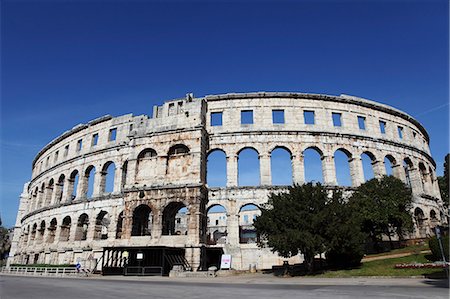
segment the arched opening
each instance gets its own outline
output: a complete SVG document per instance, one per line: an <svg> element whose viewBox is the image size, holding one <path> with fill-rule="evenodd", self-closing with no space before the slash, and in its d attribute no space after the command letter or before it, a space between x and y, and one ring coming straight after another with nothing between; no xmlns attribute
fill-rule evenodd
<svg viewBox="0 0 450 299"><path fill-rule="evenodd" d="M154 180L155 176L156 176L158 167L158 163L157 154L155 150L151 148L147 148L140 152L137 159L136 174L136 180L139 182L145 182Z"/></svg>
<svg viewBox="0 0 450 299"><path fill-rule="evenodd" d="M74 170L71 174L69 180L69 190L68 194L70 195L69 202L70 202L76 198L77 196L77 192L79 180L79 175L77 170Z"/></svg>
<svg viewBox="0 0 450 299"><path fill-rule="evenodd" d="M247 204L242 206L239 212L239 242L242 244L255 243L259 241L259 236L254 226L253 225L254 221L261 213L260 209L256 205L252 204Z"/></svg>
<svg viewBox="0 0 450 299"><path fill-rule="evenodd" d="M96 219L94 235L94 239L96 240L103 239L101 240L109 238L108 237L108 228L110 223L110 219L108 214L106 211L102 211L97 215Z"/></svg>
<svg viewBox="0 0 450 299"><path fill-rule="evenodd" d="M433 192L434 188L435 181L436 179L433 171L431 167L428 168L429 178L431 192Z"/></svg>
<svg viewBox="0 0 450 299"><path fill-rule="evenodd" d="M42 220L39 227L38 232L38 244L43 242L44 238L45 229L46 225L44 220Z"/></svg>
<svg viewBox="0 0 450 299"><path fill-rule="evenodd" d="M305 182L316 182L323 183L323 179L322 160L323 155L321 151L317 148L313 147L309 147L303 151L304 164L304 168Z"/></svg>
<svg viewBox="0 0 450 299"><path fill-rule="evenodd" d="M45 183L42 183L41 187L38 193L38 200L37 209L42 208L44 205L45 189Z"/></svg>
<svg viewBox="0 0 450 299"><path fill-rule="evenodd" d="M208 208L207 213L207 244L211 245L222 244L226 244L227 238L227 216L226 209L221 205L216 204Z"/></svg>
<svg viewBox="0 0 450 299"><path fill-rule="evenodd" d="M225 152L219 149L210 151L207 157L207 183L209 187L225 187L227 180L227 161Z"/></svg>
<svg viewBox="0 0 450 299"><path fill-rule="evenodd" d="M433 209L430 212L430 221L431 221L433 226L435 226L439 220L438 221L437 214Z"/></svg>
<svg viewBox="0 0 450 299"><path fill-rule="evenodd" d="M147 205L143 204L137 207L136 207L133 213L133 217L132 228L131 236L150 236L151 234L152 222L152 211L150 207Z"/></svg>
<svg viewBox="0 0 450 299"><path fill-rule="evenodd" d="M80 215L80 216L77 223L77 226L75 234L75 241L82 241L87 239L87 236L89 224L89 218L87 214L84 213Z"/></svg>
<svg viewBox="0 0 450 299"><path fill-rule="evenodd" d="M163 221L162 225L162 235L186 235L188 226L188 215L186 206L180 202L170 202L165 208L163 212L162 221Z"/></svg>
<svg viewBox="0 0 450 299"><path fill-rule="evenodd" d="M71 218L70 216L66 216L63 220L61 225L60 236L60 241L69 241L70 236L71 222Z"/></svg>
<svg viewBox="0 0 450 299"><path fill-rule="evenodd" d="M260 186L260 168L259 155L257 151L253 148L243 148L238 154L238 186Z"/></svg>
<svg viewBox="0 0 450 299"><path fill-rule="evenodd" d="M393 156L389 155L386 155L384 159L384 162L386 171L386 175L389 176L394 175L394 174L393 170L395 165L396 165L396 161Z"/></svg>
<svg viewBox="0 0 450 299"><path fill-rule="evenodd" d="M54 190L54 178L50 179L50 180L46 189L45 196L45 201L44 206L50 206Z"/></svg>
<svg viewBox="0 0 450 299"><path fill-rule="evenodd" d="M182 144L178 144L173 146L169 149L167 160L167 164L166 173L172 176L170 177L182 177L188 173L188 169L190 168L191 160L190 152L188 147Z"/></svg>
<svg viewBox="0 0 450 299"><path fill-rule="evenodd" d="M420 174L421 182L422 189L424 193L428 193L428 176L427 171L425 166L421 161L419 164L419 170Z"/></svg>
<svg viewBox="0 0 450 299"><path fill-rule="evenodd" d="M372 179L375 177L374 172L373 165L376 161L376 159L374 155L372 153L368 152L364 152L361 156L361 158L363 169L364 177L365 181L367 181Z"/></svg>
<svg viewBox="0 0 450 299"><path fill-rule="evenodd" d="M127 177L128 165L128 161L126 161L123 163L122 170L121 180L121 184L122 190L123 188L127 183Z"/></svg>
<svg viewBox="0 0 450 299"><path fill-rule="evenodd" d="M85 197L89 199L93 197L94 187L94 182L96 170L94 166L90 165L86 170L85 173L84 184L86 189L84 192Z"/></svg>
<svg viewBox="0 0 450 299"><path fill-rule="evenodd" d="M35 224L32 227L31 235L30 237L30 241L34 241L36 237L37 225L37 223L33 223Z"/></svg>
<svg viewBox="0 0 450 299"><path fill-rule="evenodd" d="M334 159L336 172L336 176L337 182L339 186L352 186L352 179L350 170L350 166L351 154L347 151L343 149L339 149L335 151L334 155Z"/></svg>
<svg viewBox="0 0 450 299"><path fill-rule="evenodd" d="M425 235L425 221L426 219L423 210L417 207L414 211L414 217L419 233L421 236Z"/></svg>
<svg viewBox="0 0 450 299"><path fill-rule="evenodd" d="M56 231L57 227L57 220L58 219L54 218L50 221L50 224L48 228L48 234L47 243L53 243L55 240Z"/></svg>
<svg viewBox="0 0 450 299"><path fill-rule="evenodd" d="M112 193L114 190L114 181L116 168L114 163L110 161L106 163L105 164L101 173L101 180L100 185L101 193Z"/></svg>
<svg viewBox="0 0 450 299"><path fill-rule="evenodd" d="M32 205L29 206L34 206L34 210L38 209L39 206L37 205L39 204L38 199L38 187L36 187L33 194L32 195Z"/></svg>
<svg viewBox="0 0 450 299"><path fill-rule="evenodd" d="M291 152L287 149L283 147L276 147L271 153L271 171L272 185L289 186L293 184L292 167L292 156Z"/></svg>
<svg viewBox="0 0 450 299"><path fill-rule="evenodd" d="M405 184L410 188L412 187L411 180L411 171L413 167L413 165L410 159L409 158L405 158L403 161L403 165L405 176Z"/></svg>
<svg viewBox="0 0 450 299"><path fill-rule="evenodd" d="M123 231L123 217L124 219L123 210L119 215L117 220L116 229L116 239L121 239Z"/></svg>
<svg viewBox="0 0 450 299"><path fill-rule="evenodd" d="M54 192L55 192L54 200L55 200L54 204L59 204L62 202L64 186L65 177L62 173L58 179L57 183L55 184L55 188Z"/></svg>

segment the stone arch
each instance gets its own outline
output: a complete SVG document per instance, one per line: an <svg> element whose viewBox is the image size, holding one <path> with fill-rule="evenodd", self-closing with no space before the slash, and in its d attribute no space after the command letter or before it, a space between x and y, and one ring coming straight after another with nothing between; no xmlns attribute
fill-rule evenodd
<svg viewBox="0 0 450 299"><path fill-rule="evenodd" d="M100 185L100 194L107 193L111 193L114 191L115 177L116 167L114 162L110 161L109 161L104 164L104 165L101 172Z"/></svg>
<svg viewBox="0 0 450 299"><path fill-rule="evenodd" d="M396 160L392 155L389 154L385 156L384 161L386 171L386 175L391 176L389 175L395 176L394 169L397 165L397 161Z"/></svg>
<svg viewBox="0 0 450 299"><path fill-rule="evenodd" d="M77 195L78 191L77 192L79 181L79 174L78 170L73 170L69 177L68 192L69 197L68 201L70 202L77 198L78 194Z"/></svg>
<svg viewBox="0 0 450 299"><path fill-rule="evenodd" d="M128 161L125 161L122 165L121 182L121 188L123 189L124 187L127 183L127 177L128 165Z"/></svg>
<svg viewBox="0 0 450 299"><path fill-rule="evenodd" d="M255 148L251 147L244 147L238 151L237 155L238 159L238 186L256 186L260 185L260 167L259 152Z"/></svg>
<svg viewBox="0 0 450 299"><path fill-rule="evenodd" d="M429 187L428 189L429 183L429 176L427 172L427 170L423 162L419 162L418 167L420 175L420 179L422 188L422 191L427 194L429 193Z"/></svg>
<svg viewBox="0 0 450 299"><path fill-rule="evenodd" d="M41 185L40 190L38 192L38 198L37 209L42 208L44 206L45 196L45 183L44 181Z"/></svg>
<svg viewBox="0 0 450 299"><path fill-rule="evenodd" d="M137 182L144 183L149 181L154 180L157 174L158 164L158 156L156 151L152 148L146 148L140 152L137 158L136 172L135 176Z"/></svg>
<svg viewBox="0 0 450 299"><path fill-rule="evenodd" d="M56 231L57 227L57 219L55 218L53 218L50 222L48 229L48 234L47 243L53 243L55 240Z"/></svg>
<svg viewBox="0 0 450 299"><path fill-rule="evenodd" d="M343 148L338 148L334 153L335 170L335 176L339 186L352 186L353 179L351 173L351 168L350 163L352 160L352 155L347 149Z"/></svg>
<svg viewBox="0 0 450 299"><path fill-rule="evenodd" d="M52 200L54 189L54 180L55 179L51 178L48 183L44 194L45 196L44 206L50 206L52 202Z"/></svg>
<svg viewBox="0 0 450 299"><path fill-rule="evenodd" d="M189 170L192 163L192 159L189 148L183 144L176 144L169 149L167 156L166 170L166 174L171 176L173 178L182 178L187 175Z"/></svg>
<svg viewBox="0 0 450 299"><path fill-rule="evenodd" d="M324 182L323 175L323 161L324 155L321 149L315 146L309 146L303 150L302 154L304 163L304 174L305 182L317 182L322 183Z"/></svg>
<svg viewBox="0 0 450 299"><path fill-rule="evenodd" d="M91 165L89 165L86 169L84 174L83 183L83 191L82 193L84 198L91 199L94 195L94 188L95 182L96 170L95 166Z"/></svg>
<svg viewBox="0 0 450 299"><path fill-rule="evenodd" d="M35 210L38 209L39 205L38 207L39 202L38 197L39 188L36 186L33 193L32 194L32 206L35 208L31 210Z"/></svg>
<svg viewBox="0 0 450 299"><path fill-rule="evenodd" d="M121 239L123 232L124 214L123 210L122 212L120 212L117 219L116 230L116 234L115 238L117 239Z"/></svg>
<svg viewBox="0 0 450 299"><path fill-rule="evenodd" d="M375 176L375 172L374 165L377 161L376 162L376 157L372 153L368 151L364 151L361 155L361 160L363 169L364 179L366 181L367 181L374 178Z"/></svg>
<svg viewBox="0 0 450 299"><path fill-rule="evenodd" d="M153 216L152 210L149 206L145 204L140 205L134 209L133 213L132 226L131 236L149 236L151 235L151 231L153 219L152 215Z"/></svg>
<svg viewBox="0 0 450 299"><path fill-rule="evenodd" d="M36 235L37 229L38 228L37 223L34 223L32 227L31 233L31 237L30 240L32 241L36 239Z"/></svg>
<svg viewBox="0 0 450 299"><path fill-rule="evenodd" d="M259 237L253 223L257 216L261 215L261 211L259 206L253 203L246 203L241 206L239 210L239 243L243 244L248 243L255 243L259 241Z"/></svg>
<svg viewBox="0 0 450 299"><path fill-rule="evenodd" d="M110 223L109 213L103 210L98 213L96 220L94 232L94 238L95 240L106 239L108 238L108 230Z"/></svg>
<svg viewBox="0 0 450 299"><path fill-rule="evenodd" d="M182 202L171 202L167 204L163 211L162 220L162 235L186 235L188 227L189 219L188 211L186 205Z"/></svg>
<svg viewBox="0 0 450 299"><path fill-rule="evenodd" d="M70 216L66 216L63 220L61 225L60 236L60 241L69 241L70 236L71 224L71 218Z"/></svg>
<svg viewBox="0 0 450 299"><path fill-rule="evenodd" d="M87 235L89 227L89 218L87 214L85 213L84 213L79 216L75 233L75 241L82 241L87 239Z"/></svg>
<svg viewBox="0 0 450 299"><path fill-rule="evenodd" d="M417 206L414 210L414 219L418 230L420 235L423 236L425 233L425 222L426 218L424 213L422 209L418 207Z"/></svg>
<svg viewBox="0 0 450 299"><path fill-rule="evenodd" d="M60 204L62 201L64 188L65 180L65 175L63 174L61 174L58 179L57 183L55 185L54 194L55 192L54 199L54 204Z"/></svg>
<svg viewBox="0 0 450 299"><path fill-rule="evenodd" d="M209 151L207 155L207 170L206 175L207 179L207 183L209 187L225 187L227 182L227 163L226 152L222 149L217 148Z"/></svg>
<svg viewBox="0 0 450 299"><path fill-rule="evenodd" d="M412 177L412 172L413 164L410 158L406 157L403 161L403 167L405 175L405 181L406 185L410 188L412 188L412 180L411 175Z"/></svg>
<svg viewBox="0 0 450 299"><path fill-rule="evenodd" d="M46 226L45 220L42 220L39 226L38 231L38 243L39 243L43 242L44 238L44 237Z"/></svg>
<svg viewBox="0 0 450 299"><path fill-rule="evenodd" d="M207 216L207 244L211 245L222 244L227 243L227 210L223 205L219 204L214 204L209 206L206 212Z"/></svg>
<svg viewBox="0 0 450 299"><path fill-rule="evenodd" d="M271 164L271 171L272 185L293 185L293 176L292 153L287 147L283 146L277 146L270 152Z"/></svg>

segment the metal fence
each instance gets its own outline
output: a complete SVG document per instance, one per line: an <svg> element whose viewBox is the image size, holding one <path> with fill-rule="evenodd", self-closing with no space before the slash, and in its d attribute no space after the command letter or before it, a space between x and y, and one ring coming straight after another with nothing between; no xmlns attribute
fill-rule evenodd
<svg viewBox="0 0 450 299"><path fill-rule="evenodd" d="M3 267L0 272L8 274L18 274L36 276L85 276L91 272L83 269L78 270L76 267Z"/></svg>

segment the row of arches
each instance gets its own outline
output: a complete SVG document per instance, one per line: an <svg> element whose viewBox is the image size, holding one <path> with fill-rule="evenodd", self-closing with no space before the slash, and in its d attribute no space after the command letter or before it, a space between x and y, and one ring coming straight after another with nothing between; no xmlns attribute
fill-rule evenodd
<svg viewBox="0 0 450 299"><path fill-rule="evenodd" d="M237 186L257 186L262 184L261 180L265 178L265 172L270 171L271 182L265 182L274 185L292 185L297 176L303 178L303 182L316 182L332 184L343 186L356 186L370 179L384 175L393 175L403 180L407 185L412 186L414 172L418 169L420 176L421 188L424 193L433 194L435 179L432 168L421 161L415 166L410 158L406 157L400 162L389 154L379 161L374 154L369 151L365 151L359 156L355 156L349 151L343 148L337 149L331 157L326 157L318 147L307 147L298 159L293 156L290 150L284 147L275 147L269 154L270 163L262 161L262 157L255 148L246 147L237 152ZM227 185L229 178L226 172L230 169L229 158L223 149L214 149L207 155L207 182L209 187L223 187ZM295 163L297 159L297 170Z"/></svg>
<svg viewBox="0 0 450 299"><path fill-rule="evenodd" d="M30 196L29 212L40 208L65 202L70 202L78 198L84 198L89 199L98 194L113 193L116 177L116 166L114 162L108 161L103 166L99 173L94 165L90 165L81 173L76 169L72 171L69 175L61 174L57 180L51 178L47 183L45 182L35 187ZM122 182L124 183L126 175L126 171L127 161L122 165Z"/></svg>
<svg viewBox="0 0 450 299"><path fill-rule="evenodd" d="M89 199L96 196L117 191L126 184L128 167L128 160L122 164L120 178L116 172L116 165L113 161L109 161L102 165L100 171L93 165L87 166L84 171L72 170L69 175L61 174L56 181L53 177L47 182L43 182L32 190L30 198L29 212L44 207L65 202L70 202L76 198L85 199ZM154 179L155 174L159 167L158 154L153 148L146 148L139 152L136 159L136 165L133 179L137 182L148 182ZM176 144L169 149L166 164L166 175L180 176L184 173L188 173L188 166L190 165L189 148L183 144ZM120 185L115 184L115 180L121 180Z"/></svg>

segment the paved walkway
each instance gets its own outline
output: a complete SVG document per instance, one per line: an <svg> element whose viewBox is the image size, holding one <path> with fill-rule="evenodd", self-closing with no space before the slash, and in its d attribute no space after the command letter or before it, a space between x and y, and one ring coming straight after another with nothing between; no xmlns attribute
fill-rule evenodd
<svg viewBox="0 0 450 299"><path fill-rule="evenodd" d="M403 252L405 253L390 254L386 255L372 256L365 257L360 261L364 262L378 260L396 258L408 256L413 255L416 253L408 252ZM420 251L420 254L431 253L431 251L429 250L423 250L425 251Z"/></svg>

